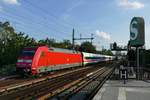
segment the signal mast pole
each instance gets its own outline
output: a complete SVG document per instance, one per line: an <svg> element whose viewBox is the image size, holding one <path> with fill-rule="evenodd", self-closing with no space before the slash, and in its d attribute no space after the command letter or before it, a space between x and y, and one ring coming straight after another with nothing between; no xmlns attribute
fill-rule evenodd
<svg viewBox="0 0 150 100"><path fill-rule="evenodd" d="M72 48L74 52L75 49L74 45L75 47L75 40L91 40L91 45L94 38L93 35L93 33L92 33L90 38L82 38L80 34L80 38L75 38L74 34L75 36L75 30L73 28L72 35Z"/></svg>
<svg viewBox="0 0 150 100"><path fill-rule="evenodd" d="M72 35L72 48L74 52L75 46L74 48L75 41L74 34L74 30L73 28Z"/></svg>

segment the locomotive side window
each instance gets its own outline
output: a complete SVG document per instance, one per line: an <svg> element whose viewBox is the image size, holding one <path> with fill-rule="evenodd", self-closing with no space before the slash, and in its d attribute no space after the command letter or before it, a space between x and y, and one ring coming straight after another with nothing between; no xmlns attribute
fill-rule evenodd
<svg viewBox="0 0 150 100"><path fill-rule="evenodd" d="M101 59L101 57L85 57L85 59Z"/></svg>

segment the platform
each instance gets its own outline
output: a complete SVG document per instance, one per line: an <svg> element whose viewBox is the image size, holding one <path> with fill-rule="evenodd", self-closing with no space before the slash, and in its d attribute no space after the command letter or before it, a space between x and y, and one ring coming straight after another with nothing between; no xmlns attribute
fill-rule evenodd
<svg viewBox="0 0 150 100"><path fill-rule="evenodd" d="M129 80L128 80L125 85L124 82L119 80L108 80L98 92L93 99L94 100L150 100L150 84L148 80L147 82L145 81Z"/></svg>

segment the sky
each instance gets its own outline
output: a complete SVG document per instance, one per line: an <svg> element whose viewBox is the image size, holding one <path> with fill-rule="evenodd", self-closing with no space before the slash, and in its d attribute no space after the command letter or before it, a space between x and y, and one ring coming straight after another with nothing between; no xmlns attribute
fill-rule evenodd
<svg viewBox="0 0 150 100"><path fill-rule="evenodd" d="M0 0L0 21L4 22L5 21L9 21L14 28L18 32L23 32L36 39L37 40L49 38L53 38L59 41L66 39L72 40L72 29L75 28L75 38L84 37L82 38L87 38L91 37L91 34L95 34L93 36L94 38L93 43L98 49L105 48L109 48L110 43L116 42L120 45L127 45L129 40L130 32L129 27L132 17L143 17L145 21L145 43L146 49L150 49L150 38L149 40L150 34L150 0ZM84 41L76 41L78 44Z"/></svg>

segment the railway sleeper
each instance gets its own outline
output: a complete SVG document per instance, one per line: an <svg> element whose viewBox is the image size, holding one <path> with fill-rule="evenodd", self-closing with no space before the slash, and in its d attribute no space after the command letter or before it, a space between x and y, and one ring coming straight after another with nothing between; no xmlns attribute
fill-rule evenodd
<svg viewBox="0 0 150 100"><path fill-rule="evenodd" d="M69 92L66 92L66 94L60 95L58 96L61 96L56 98L60 98L61 97L62 98L63 96L63 99L67 99L69 97L73 95L73 94L78 92L89 84L91 84L89 83L95 80L97 79L95 79L97 75L95 75L94 78L90 77L89 80L82 82L75 87L71 90L71 88ZM95 81L97 83L98 85L98 81ZM100 81L102 78L101 76L101 78ZM99 75L98 74L98 76L99 76ZM88 81L88 82L87 83L87 81ZM68 94L69 94L69 95L68 96Z"/></svg>
<svg viewBox="0 0 150 100"><path fill-rule="evenodd" d="M56 97L59 98L59 96L62 97L62 95L65 95L65 96L68 95L68 93L71 94L74 91L75 92L75 91L79 91L79 87L80 87L87 82L85 79L85 78L90 79L90 76L88 76L82 79L82 81L81 81L73 85L68 91L67 89L65 91L62 92L62 94L60 93L59 96ZM96 71L96 72L98 72ZM88 77L88 78L87 78ZM84 79L84 80L83 80Z"/></svg>

